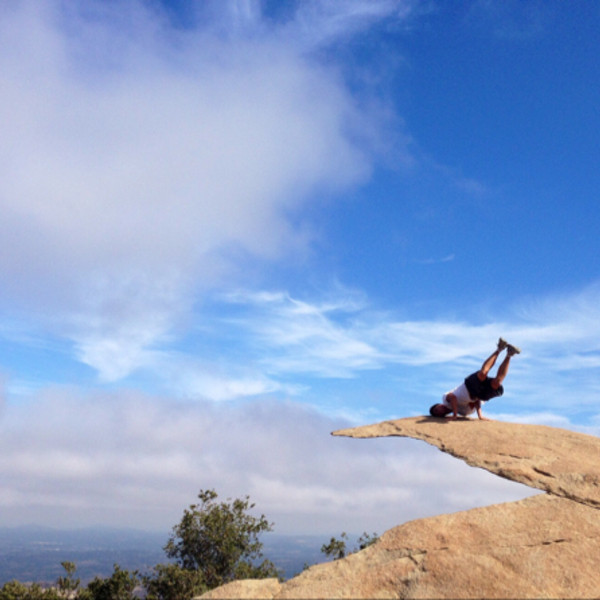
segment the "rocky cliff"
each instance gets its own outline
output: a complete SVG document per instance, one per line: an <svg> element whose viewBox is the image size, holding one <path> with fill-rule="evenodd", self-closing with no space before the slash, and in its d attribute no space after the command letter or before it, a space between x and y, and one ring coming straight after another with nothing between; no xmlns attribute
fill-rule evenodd
<svg viewBox="0 0 600 600"><path fill-rule="evenodd" d="M449 420L417 417L336 431L332 435L359 438L399 436L421 439L474 466L547 492L524 500L412 521L389 530L373 545L344 559L314 566L287 582L272 580L234 582L205 594L204 598L594 598L600 597L600 438L544 426L514 424L495 421Z"/></svg>

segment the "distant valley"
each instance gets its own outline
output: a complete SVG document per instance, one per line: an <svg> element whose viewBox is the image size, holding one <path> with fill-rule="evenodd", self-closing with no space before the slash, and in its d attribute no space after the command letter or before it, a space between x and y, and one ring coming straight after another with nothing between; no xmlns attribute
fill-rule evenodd
<svg viewBox="0 0 600 600"><path fill-rule="evenodd" d="M155 564L168 562L163 549L170 532L158 533L133 530L105 529L59 530L40 527L18 527L14 528L0 528L0 585L15 579L22 582L54 583L59 576L65 574L60 562L71 561L77 565L76 575L85 585L96 576L110 577L115 563L125 570L146 572ZM264 555L283 571L286 579L299 573L305 564L313 564L324 561L325 557L320 551L322 544L328 540L328 536L288 536L271 533L260 538L264 545Z"/></svg>

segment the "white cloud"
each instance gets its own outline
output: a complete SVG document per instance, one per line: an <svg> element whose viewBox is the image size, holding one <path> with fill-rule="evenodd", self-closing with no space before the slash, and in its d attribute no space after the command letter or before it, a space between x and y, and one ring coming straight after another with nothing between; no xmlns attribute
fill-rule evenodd
<svg viewBox="0 0 600 600"><path fill-rule="evenodd" d="M288 386L269 378L260 372L249 368L239 367L225 371L217 364L192 362L183 360L173 365L166 375L172 382L171 387L180 393L183 397L208 399L214 401L222 401L270 394L276 392L294 394L300 391L299 386Z"/></svg>
<svg viewBox="0 0 600 600"><path fill-rule="evenodd" d="M380 21L387 18L392 18L399 21L404 21L412 12L415 2L411 0L309 0L298 4L298 12L295 19L284 33L288 34L292 30L292 35L310 47L324 46L340 39L367 28Z"/></svg>
<svg viewBox="0 0 600 600"><path fill-rule="evenodd" d="M434 264L452 262L455 258L455 254L450 254L440 258L434 258L418 259L414 261L417 263L426 265L430 264Z"/></svg>

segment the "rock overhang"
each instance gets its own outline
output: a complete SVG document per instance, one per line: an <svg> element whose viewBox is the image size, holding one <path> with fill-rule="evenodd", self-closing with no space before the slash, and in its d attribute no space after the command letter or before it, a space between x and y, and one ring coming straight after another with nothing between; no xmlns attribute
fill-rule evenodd
<svg viewBox="0 0 600 600"><path fill-rule="evenodd" d="M467 463L508 479L600 509L600 438L580 433L549 426L463 419L453 420L428 417L409 417L334 431L331 435L363 439L368 438L398 436L422 440Z"/></svg>

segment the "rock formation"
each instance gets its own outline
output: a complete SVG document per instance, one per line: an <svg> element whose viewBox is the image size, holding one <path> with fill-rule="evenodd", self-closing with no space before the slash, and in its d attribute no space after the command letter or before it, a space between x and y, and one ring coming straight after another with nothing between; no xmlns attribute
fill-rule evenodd
<svg viewBox="0 0 600 600"><path fill-rule="evenodd" d="M546 426L518 424L495 421L485 421L461 419L454 421L428 417L417 417L384 422L377 424L336 431L332 435L359 438L398 436L420 439L455 457L462 459L470 465L483 468L502 477L592 506L600 508L600 438Z"/></svg>
<svg viewBox="0 0 600 600"><path fill-rule="evenodd" d="M401 436L422 439L471 465L548 492L528 499L411 521L389 530L374 545L340 560L313 566L288 582L273 580L234 582L205 594L203 598L586 598L600 597L600 438L544 426L514 424L495 421L449 420L417 417L336 431L333 435L359 438Z"/></svg>

